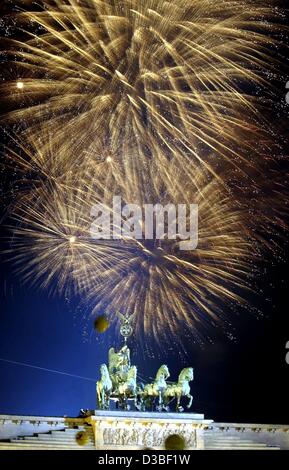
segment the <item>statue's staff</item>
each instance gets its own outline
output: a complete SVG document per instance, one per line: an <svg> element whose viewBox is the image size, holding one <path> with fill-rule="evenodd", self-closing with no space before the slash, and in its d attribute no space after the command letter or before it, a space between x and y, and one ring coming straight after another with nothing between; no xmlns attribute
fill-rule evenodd
<svg viewBox="0 0 289 470"><path fill-rule="evenodd" d="M117 314L120 320L120 332L121 336L123 336L125 344L126 346L127 340L133 333L132 321L134 316L134 314L127 314L129 313L123 314L119 312Z"/></svg>

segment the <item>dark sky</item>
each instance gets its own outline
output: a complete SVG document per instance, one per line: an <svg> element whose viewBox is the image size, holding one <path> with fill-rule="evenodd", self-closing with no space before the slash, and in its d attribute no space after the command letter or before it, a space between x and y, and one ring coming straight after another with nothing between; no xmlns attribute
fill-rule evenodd
<svg viewBox="0 0 289 470"><path fill-rule="evenodd" d="M202 349L187 344L188 359L183 359L195 367L195 380L192 385L195 411L204 412L207 417L224 421L289 423L288 392L289 366L285 361L285 344L289 339L288 311L289 301L288 263L271 270L263 285L264 289L273 280L276 287L270 297L271 301L267 303L267 318L257 319L243 313L234 322L237 333L237 342L232 343L224 339ZM119 346L119 340L103 335L100 343L93 334L86 338L83 333L84 325L73 316L73 304L69 306L59 298L49 298L46 292L21 285L18 278L12 274L9 265L2 265L1 280L0 357L49 369L53 369L89 378L97 378L100 364L107 360L107 351L110 345ZM0 413L43 415L77 415L81 407L93 409L95 405L95 383L91 381L12 364L0 362ZM152 376L163 361L161 357L156 356L155 360L145 359L141 350L135 344L132 349L133 361L143 376ZM165 359L169 366L173 380L182 366L176 350Z"/></svg>
<svg viewBox="0 0 289 470"><path fill-rule="evenodd" d="M236 343L218 336L214 344L201 349L187 342L188 357L186 361L195 368L195 379L192 385L194 400L193 411L205 413L206 417L217 421L289 423L289 366L285 361L285 345L289 338L289 282L288 275L289 259L269 264L267 272L259 282L260 289L259 296L252 296L251 302L263 312L264 316L258 319L242 311L234 320ZM103 335L100 343L93 333L87 339L84 334L84 323L73 314L76 309L76 302L69 305L60 297L49 297L47 293L21 284L20 278L14 274L10 263L1 263L0 284L1 311L0 316L0 358L64 372L93 379L97 378L100 364L107 360L107 350L112 345L119 346L119 340ZM76 416L81 408L93 409L95 405L95 382L0 361L0 413L60 416L67 415ZM134 344L132 361L144 376L154 376L163 358L156 356L155 360L146 359L141 348ZM182 365L179 361L177 351L172 351L165 360L168 364L174 380ZM285 92L285 82L280 87L280 100ZM288 246L284 239L283 246L285 253Z"/></svg>

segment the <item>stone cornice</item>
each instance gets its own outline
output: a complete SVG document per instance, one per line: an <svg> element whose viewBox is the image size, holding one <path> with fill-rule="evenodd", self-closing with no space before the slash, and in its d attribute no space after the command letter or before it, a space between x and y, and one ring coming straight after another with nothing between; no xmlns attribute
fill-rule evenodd
<svg viewBox="0 0 289 470"><path fill-rule="evenodd" d="M29 423L36 426L45 423L56 426L61 424L72 425L80 425L86 422L93 421L100 421L123 422L130 420L145 424L149 421L151 423L156 422L165 424L172 421L172 417L163 413L159 414L155 413L153 414L147 413L147 415L135 413L134 416L128 416L116 413L108 416L109 413L104 412L88 418L68 417L53 417L22 415L0 415L0 426L9 422L15 424ZM217 430L221 432L234 431L242 433L250 431L258 433L263 432L267 432L274 433L278 432L289 433L289 425L281 424L240 423L233 423L213 422L212 420L198 419L194 419L194 415L190 416L186 415L175 415L173 419L176 424L182 424L186 423L191 425L196 428L201 428L205 430Z"/></svg>
<svg viewBox="0 0 289 470"><path fill-rule="evenodd" d="M205 429L216 430L223 432L234 430L238 432L246 432L250 431L255 432L271 432L273 433L278 432L282 432L289 433L289 425L262 424L250 423L218 423L214 422L208 426L204 426Z"/></svg>
<svg viewBox="0 0 289 470"><path fill-rule="evenodd" d="M60 417L47 417L39 416L19 415L0 415L0 426L6 422L10 422L14 424L30 423L34 425L45 423L48 423L52 425L64 424L74 424L72 423L80 424L84 422L83 418Z"/></svg>

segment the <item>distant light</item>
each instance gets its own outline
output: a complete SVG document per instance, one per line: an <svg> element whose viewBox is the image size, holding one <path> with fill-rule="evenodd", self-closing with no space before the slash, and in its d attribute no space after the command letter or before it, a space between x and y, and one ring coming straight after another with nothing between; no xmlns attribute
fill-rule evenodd
<svg viewBox="0 0 289 470"><path fill-rule="evenodd" d="M113 159L111 158L113 157L109 156L106 158L106 162L111 163Z"/></svg>
<svg viewBox="0 0 289 470"><path fill-rule="evenodd" d="M16 87L19 89L23 89L24 87L24 83L21 81L19 81L16 83Z"/></svg>
<svg viewBox="0 0 289 470"><path fill-rule="evenodd" d="M75 236L71 236L69 239L69 242L72 244L76 242L76 237Z"/></svg>

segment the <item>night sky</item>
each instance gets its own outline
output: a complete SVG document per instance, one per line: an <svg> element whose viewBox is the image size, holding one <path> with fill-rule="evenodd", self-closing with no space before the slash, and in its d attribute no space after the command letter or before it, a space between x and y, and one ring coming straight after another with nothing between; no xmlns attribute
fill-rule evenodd
<svg viewBox="0 0 289 470"><path fill-rule="evenodd" d="M289 338L288 312L289 300L288 264L284 263L269 271L262 288L271 292L267 306L266 317L258 320L250 315L243 314L235 318L234 325L237 330L237 342L219 339L212 345L208 345L203 349L187 345L188 357L182 360L195 367L195 379L192 385L194 400L193 411L204 412L207 417L220 421L285 423L289 421L288 400L288 388L289 366L285 361L285 345ZM100 364L107 361L107 352L110 345L120 346L119 338L115 338L114 342L104 334L100 343L94 333L85 338L83 324L73 316L73 305L68 305L59 298L51 298L44 292L21 285L18 278L11 273L9 264L4 264L1 273L1 304L0 357L92 379L97 378ZM59 416L65 415L76 416L81 408L93 409L95 405L95 383L91 381L27 367L0 362L0 413ZM159 355L152 361L144 358L144 353L134 344L132 351L132 362L138 365L139 371L145 377L153 376L163 359ZM182 365L175 350L165 360L169 366L172 378L175 379ZM268 287L273 281L275 289Z"/></svg>
<svg viewBox="0 0 289 470"><path fill-rule="evenodd" d="M0 414L40 415L59 416L77 416L81 408L94 409L96 401L95 382L99 375L99 367L102 362L107 362L107 353L110 346L120 347L119 337L113 338L110 332L103 334L100 342L91 325L77 317L77 300L71 299L69 304L59 296L49 296L47 292L33 288L28 284L23 285L20 277L13 270L13 266L2 256L0 283L0 358L82 377L75 377L0 361ZM285 361L286 350L285 345L289 338L289 283L288 270L288 237L281 242L283 250L282 258L269 261L264 274L258 281L259 292L250 295L249 301L257 309L262 311L263 317L257 317L242 310L232 319L236 341L230 341L216 332L216 340L202 349L186 340L187 357L180 360L177 351L170 351L164 359L158 352L153 360L145 357L145 353L135 340L132 346L132 364L136 364L143 377L154 376L163 360L168 364L173 381L177 378L178 372L185 363L194 367L195 379L191 386L194 399L192 411L204 413L206 417L216 421L274 423L289 423L289 366ZM285 100L285 81L278 84L280 101ZM289 107L282 117L272 115L272 119L289 119ZM3 218L2 236L6 235L5 225L7 221ZM5 189L8 178L2 173ZM152 351L155 346L148 344Z"/></svg>

